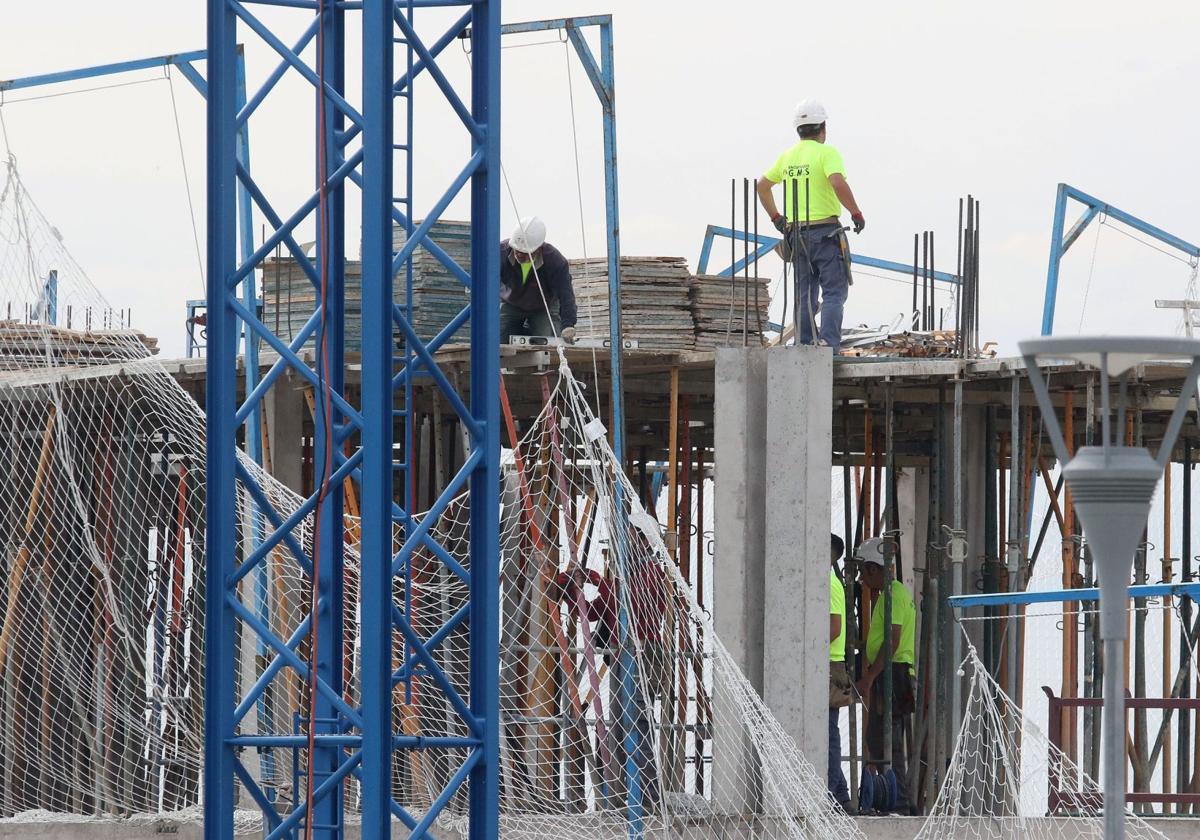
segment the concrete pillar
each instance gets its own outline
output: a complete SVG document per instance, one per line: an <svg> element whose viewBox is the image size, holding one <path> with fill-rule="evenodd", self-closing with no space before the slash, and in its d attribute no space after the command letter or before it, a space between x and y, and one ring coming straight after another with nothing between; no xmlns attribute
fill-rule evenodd
<svg viewBox="0 0 1200 840"><path fill-rule="evenodd" d="M719 349L716 356L715 381L714 472L714 522L715 528L713 605L715 630L740 670L760 696L763 690L763 633L765 509L766 431L766 354L763 350ZM714 682L713 792L717 809L723 813L753 813L758 810L761 796L757 759L749 740L732 684L717 677Z"/></svg>
<svg viewBox="0 0 1200 840"><path fill-rule="evenodd" d="M303 496L302 441L304 422L309 412L297 377L289 370L280 377L266 395L264 399L272 475L285 486Z"/></svg>
<svg viewBox="0 0 1200 840"><path fill-rule="evenodd" d="M764 674L763 696L768 706L819 774L827 762L828 736L830 512L832 457L832 351L815 347L777 349L767 353L767 413Z"/></svg>
<svg viewBox="0 0 1200 840"><path fill-rule="evenodd" d="M832 462L832 357L828 349L812 348L718 350L716 367L715 428L716 548L714 598L714 619L717 632L740 668L819 774L823 774L827 752L830 489ZM754 796L740 727L722 727L718 721L713 767L732 797ZM747 779L744 790L728 784L731 779Z"/></svg>

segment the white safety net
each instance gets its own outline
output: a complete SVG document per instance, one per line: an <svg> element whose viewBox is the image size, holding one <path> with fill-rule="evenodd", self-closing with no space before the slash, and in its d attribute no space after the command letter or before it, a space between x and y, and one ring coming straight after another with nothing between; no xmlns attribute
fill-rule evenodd
<svg viewBox="0 0 1200 840"><path fill-rule="evenodd" d="M148 339L110 319L85 324L82 313L111 311L10 168L0 194L0 290L22 313L0 325L0 817L48 812L112 817L173 812L186 818L198 815L203 744L205 447L203 414L190 394L155 359ZM544 377L542 406L507 441L502 467L501 809L505 837L852 838L858 830L825 793L825 785L737 668L663 543L659 521L642 509L566 361ZM296 737L308 733L309 686L293 664L308 660L310 587L300 554L312 553L313 523L305 517L239 584L236 607L271 633L266 644L244 626L236 639L240 733L292 736L287 746L238 753L249 775L283 814L305 804L307 752ZM398 633L394 642L396 733L431 738L464 736L461 719L438 687L437 673L467 696L469 625L460 617L467 598L469 511L465 494L438 512L428 531L439 548L420 552L394 589L395 605L426 639L451 622L421 661ZM421 820L464 761L461 748L398 750L392 792L410 819ZM238 491L239 558L248 558L303 501L247 459L241 462L262 494ZM347 484L343 635L346 682L340 706L354 711L358 703L358 522ZM434 827L451 837L466 828L466 802L461 796L447 802ZM361 804L358 781L350 774L342 807L352 822ZM258 822L252 790L239 784L238 802L248 826ZM315 725L322 734L347 724L342 715ZM261 701L248 700L254 687L265 688Z"/></svg>
<svg viewBox="0 0 1200 840"><path fill-rule="evenodd" d="M1098 785L1028 719L991 676L971 645L960 671L969 686L962 722L943 786L918 836L918 840L982 838L999 840L1018 837L1039 840L1103 839L1103 795ZM1165 836L1134 814L1127 815L1127 836L1139 840L1165 840Z"/></svg>

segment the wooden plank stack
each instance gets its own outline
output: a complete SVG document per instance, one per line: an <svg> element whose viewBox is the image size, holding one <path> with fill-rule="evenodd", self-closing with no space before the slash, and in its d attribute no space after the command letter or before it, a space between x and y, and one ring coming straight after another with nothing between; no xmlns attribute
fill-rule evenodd
<svg viewBox="0 0 1200 840"><path fill-rule="evenodd" d="M695 322L696 350L706 350L729 346L760 346L763 342L763 333L768 329L770 300L769 278L724 277L709 275L695 275L690 280L691 308ZM747 336L743 340L743 328Z"/></svg>
<svg viewBox="0 0 1200 840"><path fill-rule="evenodd" d="M131 328L88 331L38 324L29 324L14 320L0 320L0 370L43 369L52 361L53 365L84 365L107 364L144 358L158 353L158 339Z"/></svg>
<svg viewBox="0 0 1200 840"><path fill-rule="evenodd" d="M297 262L290 256L269 258L262 264L262 279L263 323L288 344L298 335L315 310L318 294L316 287ZM347 351L356 352L361 349L361 262L348 260L345 265L345 344ZM315 331L303 345L303 349L314 349L316 335Z"/></svg>
<svg viewBox="0 0 1200 840"><path fill-rule="evenodd" d="M685 259L673 257L622 257L620 262L621 282L621 322L623 338L637 341L640 349L691 350L695 345L695 330L689 293L690 273ZM580 338L605 339L609 338L609 285L607 260L602 257L570 262L578 308L577 334Z"/></svg>
<svg viewBox="0 0 1200 840"><path fill-rule="evenodd" d="M413 327L423 341L429 341L469 303L469 292L441 261L424 247L418 247L413 257ZM468 273L471 269L471 227L469 222L440 220L433 225L431 236L434 242ZM393 230L393 245L397 252L407 240L405 230L397 225ZM406 278L403 270L395 278L396 301L403 301ZM449 340L467 341L470 335L468 319Z"/></svg>
<svg viewBox="0 0 1200 840"><path fill-rule="evenodd" d="M290 256L267 259L262 266L263 322L288 343L297 335L314 312L318 294L309 277ZM413 326L419 337L427 342L470 302L466 289L433 254L423 247L418 247L413 257ZM345 265L345 341L347 351L356 352L361 349L361 262L348 260ZM465 222L443 220L434 224L431 233L433 240L465 270L470 272L470 224ZM402 270L394 279L394 299L400 303L405 297L406 273ZM406 241L406 231L397 225L393 230L393 247L398 251ZM457 340L465 340L469 333L469 320L456 334ZM315 336L310 336L304 347L314 348Z"/></svg>

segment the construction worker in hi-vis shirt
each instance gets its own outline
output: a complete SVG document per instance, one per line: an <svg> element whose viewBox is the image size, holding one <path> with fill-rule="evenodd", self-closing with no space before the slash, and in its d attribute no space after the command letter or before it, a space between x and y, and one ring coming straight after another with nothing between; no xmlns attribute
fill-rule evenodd
<svg viewBox="0 0 1200 840"><path fill-rule="evenodd" d="M808 98L797 106L793 118L793 126L800 140L781 155L758 183L757 189L760 202L784 240L783 254L794 266L795 287L794 320L798 344L820 344L830 346L835 354L840 351L843 310L850 283L849 250L840 218L843 205L850 213L856 234L865 228L865 220L846 178L841 154L826 142L826 111L818 101ZM783 213L779 211L772 190L776 184L783 184Z"/></svg>

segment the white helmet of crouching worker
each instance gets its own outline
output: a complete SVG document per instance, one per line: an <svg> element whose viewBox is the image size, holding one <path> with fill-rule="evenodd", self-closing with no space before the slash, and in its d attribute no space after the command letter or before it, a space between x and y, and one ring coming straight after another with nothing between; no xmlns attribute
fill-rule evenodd
<svg viewBox="0 0 1200 840"><path fill-rule="evenodd" d="M521 219L509 239L509 245L515 251L526 254L532 254L544 245L546 240L546 227L544 223L539 217L532 216Z"/></svg>

